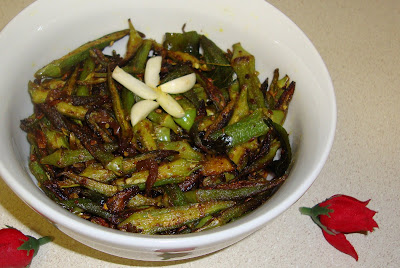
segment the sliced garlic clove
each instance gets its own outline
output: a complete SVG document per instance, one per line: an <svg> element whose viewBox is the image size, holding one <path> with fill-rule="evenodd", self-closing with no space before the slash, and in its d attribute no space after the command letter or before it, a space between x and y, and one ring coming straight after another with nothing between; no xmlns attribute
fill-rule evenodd
<svg viewBox="0 0 400 268"><path fill-rule="evenodd" d="M157 93L150 87L141 81L137 79L119 67L117 66L114 70L112 74L112 76L114 79L140 97L144 99L151 100L153 100L157 98Z"/></svg>
<svg viewBox="0 0 400 268"><path fill-rule="evenodd" d="M144 79L145 83L150 87L155 88L160 82L160 78L159 74L161 70L162 58L161 56L157 56L149 59L146 64Z"/></svg>
<svg viewBox="0 0 400 268"><path fill-rule="evenodd" d="M158 96L156 100L165 111L172 116L176 118L182 118L185 114L184 110L183 109L179 103L171 96L169 94L165 93L158 89Z"/></svg>
<svg viewBox="0 0 400 268"><path fill-rule="evenodd" d="M168 82L159 86L159 87L163 92L167 93L176 94L183 93L189 90L195 85L196 81L196 77L195 73L191 73L191 74L186 75L175 79Z"/></svg>
<svg viewBox="0 0 400 268"><path fill-rule="evenodd" d="M131 110L131 122L132 126L134 126L139 122L148 116L148 114L158 107L159 103L155 101L149 100L143 100L134 104Z"/></svg>

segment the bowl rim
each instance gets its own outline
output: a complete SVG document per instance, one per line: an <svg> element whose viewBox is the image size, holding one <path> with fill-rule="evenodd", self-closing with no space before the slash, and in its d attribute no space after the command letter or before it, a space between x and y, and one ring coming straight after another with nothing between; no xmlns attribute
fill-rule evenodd
<svg viewBox="0 0 400 268"><path fill-rule="evenodd" d="M322 58L313 44L302 30L289 18L283 13L270 4L262 0L254 0L252 1L262 2L287 21L301 36L310 47L314 56L318 58L322 68L321 72L325 75L326 85L326 91L329 96L332 108L330 116L330 130L328 134L328 141L323 150L320 159L311 174L303 184L299 187L281 204L271 209L262 217L255 218L240 224L236 224L232 223L219 228L204 232L193 234L166 236L159 236L139 234L127 233L97 225L77 217L72 219L72 214L54 203L44 199L48 197L44 195L40 198L37 197L34 191L29 191L20 185L13 185L13 175L0 160L0 173L3 179L10 188L29 206L37 212L58 225L95 240L110 243L110 241L119 241L115 244L129 247L136 246L151 248L155 247L154 241L158 241L156 247L160 249L165 249L178 248L182 243L188 247L193 247L210 246L215 243L227 241L232 233L240 233L243 238L249 234L262 227L267 222L275 218L295 203L307 190L315 180L322 169L328 157L334 141L337 119L337 114L336 99L333 84L327 68ZM6 25L0 33L0 43L15 22L22 16L26 16L30 10L39 6L49 0L37 0L25 8ZM98 235L99 231L107 235L103 237ZM195 239L201 237L203 240ZM68 222L68 225L63 223Z"/></svg>

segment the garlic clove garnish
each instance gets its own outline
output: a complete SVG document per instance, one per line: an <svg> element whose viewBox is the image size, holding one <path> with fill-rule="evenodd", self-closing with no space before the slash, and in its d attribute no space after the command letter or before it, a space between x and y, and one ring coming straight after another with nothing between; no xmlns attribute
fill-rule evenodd
<svg viewBox="0 0 400 268"><path fill-rule="evenodd" d="M168 93L176 94L185 92L191 89L196 83L196 75L193 73L177 78L157 87L160 81L159 73L161 72L162 56L156 56L149 59L146 64L144 79L145 83L136 78L117 66L113 71L112 76L114 79L140 97L145 99L134 104L131 110L131 123L133 127L139 122L148 116L148 114L160 105L167 113L176 118L182 118L185 114L185 112L179 103L171 96Z"/></svg>
<svg viewBox="0 0 400 268"><path fill-rule="evenodd" d="M157 88L156 88L158 95L159 96L155 99L165 111L172 116L176 118L181 118L186 114L181 106L173 97Z"/></svg>
<svg viewBox="0 0 400 268"><path fill-rule="evenodd" d="M176 94L183 93L191 89L195 85L196 81L196 77L195 73L191 73L191 74L186 75L175 79L161 85L159 87L163 92L167 93Z"/></svg>
<svg viewBox="0 0 400 268"><path fill-rule="evenodd" d="M159 74L161 70L162 58L161 56L157 56L149 59L146 64L144 78L145 84L149 86L149 87L156 88L157 86L160 82L160 78Z"/></svg>
<svg viewBox="0 0 400 268"><path fill-rule="evenodd" d="M131 113L130 118L131 116L131 122L132 126L134 126L139 122L147 117L150 112L151 112L159 106L159 103L155 101L151 100L143 100L134 104L131 109Z"/></svg>
<svg viewBox="0 0 400 268"><path fill-rule="evenodd" d="M123 70L119 67L117 66L114 70L112 74L112 77L121 84L128 89L140 97L144 99L151 100L153 100L157 98L157 93L150 87L144 83Z"/></svg>

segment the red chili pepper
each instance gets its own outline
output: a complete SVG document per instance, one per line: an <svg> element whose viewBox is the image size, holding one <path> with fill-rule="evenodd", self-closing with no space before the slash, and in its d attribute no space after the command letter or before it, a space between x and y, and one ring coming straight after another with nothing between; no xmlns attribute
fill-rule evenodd
<svg viewBox="0 0 400 268"><path fill-rule="evenodd" d="M37 254L40 246L52 240L47 236L39 239L29 236L24 235L23 233L18 230L11 227L0 229L0 268L9 267L13 267L17 268L24 267L28 266L31 262L33 257Z"/></svg>
<svg viewBox="0 0 400 268"><path fill-rule="evenodd" d="M349 255L358 260L358 256L354 248L346 238L345 235L349 233L373 231L375 227L378 228L378 224L372 219L376 212L366 207L370 200L364 201L360 201L352 197L344 195L335 195L330 198L318 204L311 208L301 207L300 210L301 214L309 215L318 226L322 229L325 239L333 246L337 249Z"/></svg>
<svg viewBox="0 0 400 268"><path fill-rule="evenodd" d="M377 213L376 212L366 207L370 200L362 202L352 197L344 195L336 195L318 205L321 207L325 207L330 209L334 211L334 213L330 213L329 216L325 215L320 215L319 218L322 224L326 226L330 230L342 233L364 232L368 231L372 232L375 227L378 227L377 223L373 220L373 216Z"/></svg>
<svg viewBox="0 0 400 268"><path fill-rule="evenodd" d="M354 248L349 241L348 241L343 233L340 233L332 235L323 230L322 231L324 236L327 241L333 246L340 251L349 255L356 259L358 262L358 255Z"/></svg>

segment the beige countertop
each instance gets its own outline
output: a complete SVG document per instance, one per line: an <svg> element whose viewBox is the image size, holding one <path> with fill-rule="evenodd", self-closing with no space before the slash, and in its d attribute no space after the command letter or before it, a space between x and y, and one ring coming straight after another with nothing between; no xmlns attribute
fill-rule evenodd
<svg viewBox="0 0 400 268"><path fill-rule="evenodd" d="M337 99L338 117L335 141L330 155L325 166L315 182L306 194L286 212L261 230L235 245L210 255L186 261L168 262L145 262L125 259L105 254L83 245L65 235L27 206L0 179L0 226L11 225L32 236L51 235L55 241L42 247L30 267L163 267L341 267L400 267L400 119L400 79L396 78L400 73L400 0L376 0L269 0L273 5L282 11L302 29L318 49L330 72L334 85ZM324 239L318 227L307 217L301 216L298 210L299 206L311 206L337 193L350 195L362 200L372 199L368 207L379 212L374 216L380 228L368 235L354 234L347 236L359 254L358 262L330 246ZM0 30L6 24L33 0L0 0Z"/></svg>

